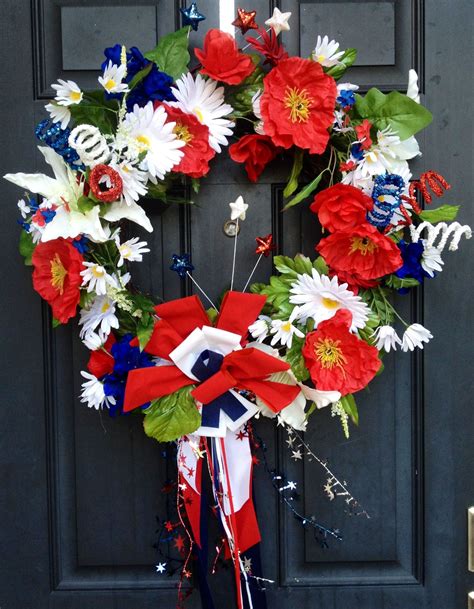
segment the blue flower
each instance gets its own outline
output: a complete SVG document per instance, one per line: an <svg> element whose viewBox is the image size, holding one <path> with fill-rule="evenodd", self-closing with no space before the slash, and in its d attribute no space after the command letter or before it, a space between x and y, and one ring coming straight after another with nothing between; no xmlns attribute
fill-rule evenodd
<svg viewBox="0 0 474 609"><path fill-rule="evenodd" d="M354 159L358 161L363 159L364 157L364 153L363 151L360 143L353 143L351 147L351 154Z"/></svg>
<svg viewBox="0 0 474 609"><path fill-rule="evenodd" d="M344 108L351 107L355 104L355 96L353 91L351 90L341 90L338 95L336 102Z"/></svg>
<svg viewBox="0 0 474 609"><path fill-rule="evenodd" d="M148 65L150 61L146 59L137 47L132 47L126 52L127 64L127 73L126 82L129 82L137 73ZM122 45L116 43L113 47L109 47L104 50L104 55L106 56L106 60L101 65L102 70L105 70L110 60L115 65L119 66L121 63Z"/></svg>
<svg viewBox="0 0 474 609"><path fill-rule="evenodd" d="M30 232L31 224L21 219L17 219L18 224L19 224L26 233Z"/></svg>
<svg viewBox="0 0 474 609"><path fill-rule="evenodd" d="M430 277L422 267L421 262L424 249L423 243L419 241L415 243L407 243L402 239L398 244L403 261L403 266L396 271L395 275L400 278L413 278L423 283L425 277ZM407 293L406 289L402 288L401 293Z"/></svg>
<svg viewBox="0 0 474 609"><path fill-rule="evenodd" d="M41 211L41 215L42 215L46 223L48 223L52 221L56 214L56 211L51 209L42 209Z"/></svg>
<svg viewBox="0 0 474 609"><path fill-rule="evenodd" d="M86 236L82 235L79 237L75 237L77 238L73 239L72 244L81 254L88 252L89 248L89 240Z"/></svg>
<svg viewBox="0 0 474 609"><path fill-rule="evenodd" d="M111 353L114 358L114 368L112 373L106 375L101 379L104 384L104 391L107 396L111 396L115 398L116 404L109 407L109 415L112 417L123 413L123 404L127 377L130 370L154 366L149 355L138 348L129 344L133 337L130 333L124 336L111 347ZM148 403L141 406L144 408L148 407Z"/></svg>

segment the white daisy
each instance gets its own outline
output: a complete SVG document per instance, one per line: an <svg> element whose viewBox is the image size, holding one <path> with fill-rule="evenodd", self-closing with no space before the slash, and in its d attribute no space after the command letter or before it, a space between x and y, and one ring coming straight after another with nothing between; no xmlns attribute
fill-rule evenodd
<svg viewBox="0 0 474 609"><path fill-rule="evenodd" d="M260 315L254 323L250 325L248 329L252 337L261 343L267 338L271 325L271 317L264 315Z"/></svg>
<svg viewBox="0 0 474 609"><path fill-rule="evenodd" d="M258 122L254 124L254 129L257 134L264 135L265 133L264 129L264 125L260 107L261 97L264 90L260 90L255 93L252 98L252 109L253 113L258 120Z"/></svg>
<svg viewBox="0 0 474 609"><path fill-rule="evenodd" d="M84 338L88 332L97 330L99 327L99 332L103 337L107 337L110 333L112 328L118 329L119 325L119 321L115 314L115 302L106 295L102 295L95 298L90 309L81 309L80 316L79 325L83 326L80 332L80 337Z"/></svg>
<svg viewBox="0 0 474 609"><path fill-rule="evenodd" d="M119 162L112 160L109 165L119 174L122 180L123 189L121 198L126 204L130 206L141 198L147 194L147 173L134 166L129 162L125 161Z"/></svg>
<svg viewBox="0 0 474 609"><path fill-rule="evenodd" d="M292 344L293 334L300 338L304 338L304 333L295 326L294 327L293 322L298 316L298 307L295 307L292 312L288 320L272 320L271 324L270 333L274 335L271 342L272 346L279 342L284 346L291 348Z"/></svg>
<svg viewBox="0 0 474 609"><path fill-rule="evenodd" d="M112 276L108 274L103 266L93 262L83 262L83 266L87 268L79 273L83 277L82 286L87 286L87 292L91 292L95 291L97 295L105 295L107 292L107 285L117 286L116 282Z"/></svg>
<svg viewBox="0 0 474 609"><path fill-rule="evenodd" d="M289 19L292 13L290 12L281 12L276 6L273 11L272 17L266 20L265 23L268 27L272 27L275 32L276 37L283 31L290 31Z"/></svg>
<svg viewBox="0 0 474 609"><path fill-rule="evenodd" d="M393 327L388 325L379 326L373 335L376 341L375 345L378 350L385 350L388 354L391 349L396 350L397 346L403 344L400 338Z"/></svg>
<svg viewBox="0 0 474 609"><path fill-rule="evenodd" d="M118 65L114 64L109 60L102 76L97 77L99 82L108 93L123 93L128 91L128 85L122 82L126 75L127 68L126 64L122 64Z"/></svg>
<svg viewBox="0 0 474 609"><path fill-rule="evenodd" d="M234 221L238 219L244 221L246 217L246 212L249 206L249 205L245 203L243 198L240 194L235 201L228 204L231 210L230 218Z"/></svg>
<svg viewBox="0 0 474 609"><path fill-rule="evenodd" d="M133 111L126 114L122 125L134 145L137 156L145 155L140 165L140 169L148 172L152 180L163 179L165 174L169 172L173 166L179 163L184 153L178 149L185 145L184 141L178 140L174 132L175 122L166 123L167 115L163 105L154 110L151 100L145 107L134 106Z"/></svg>
<svg viewBox="0 0 474 609"><path fill-rule="evenodd" d="M344 55L344 51L338 51L340 44L333 40L330 41L326 34L323 39L318 35L316 46L312 53L313 60L326 67L331 67L339 63L340 58Z"/></svg>
<svg viewBox="0 0 474 609"><path fill-rule="evenodd" d="M188 72L176 81L176 87L171 87L177 102L168 102L170 106L177 107L187 113L195 115L201 123L209 127L209 143L216 152L221 152L221 145L228 145L227 136L232 135L233 121L223 118L233 111L232 107L224 102L224 87L218 87L216 82L211 79L206 79L198 73L195 78Z"/></svg>
<svg viewBox="0 0 474 609"><path fill-rule="evenodd" d="M26 219L27 215L31 212L31 210L27 203L26 203L24 199L20 199L17 203L17 205L23 219Z"/></svg>
<svg viewBox="0 0 474 609"><path fill-rule="evenodd" d="M347 283L339 284L337 277L330 278L325 275L320 275L317 270L313 268L312 275L302 273L292 285L290 291L290 302L298 305L298 319L304 324L309 317L315 320L315 328L321 322L333 317L338 309L348 309L352 315L351 331L355 332L365 326L367 321L370 310L360 297L347 289Z"/></svg>
<svg viewBox="0 0 474 609"><path fill-rule="evenodd" d="M420 324L416 323L409 326L404 333L402 343L402 349L404 352L411 351L418 347L418 348L423 349L423 343L428 343L433 336L430 331Z"/></svg>
<svg viewBox="0 0 474 609"><path fill-rule="evenodd" d="M57 79L59 84L51 84L52 88L56 91L55 101L62 106L68 106L78 104L82 101L83 93L79 87L75 82L71 80L65 81L61 79Z"/></svg>
<svg viewBox="0 0 474 609"><path fill-rule="evenodd" d="M70 121L71 117L71 113L69 109L65 106L60 105L53 103L49 103L45 105L45 108L48 112L53 122L59 122L61 125L61 129L65 130Z"/></svg>
<svg viewBox="0 0 474 609"><path fill-rule="evenodd" d="M83 344L91 351L95 351L102 347L106 339L105 339L99 334L93 331L88 331L84 336L82 340Z"/></svg>
<svg viewBox="0 0 474 609"><path fill-rule="evenodd" d="M132 262L136 261L141 262L143 259L143 254L151 251L147 246L147 242L143 241L139 241L138 237L133 238L121 243L118 234L115 239L116 245L120 256L119 261L117 266L120 267L123 265L125 260Z"/></svg>
<svg viewBox="0 0 474 609"><path fill-rule="evenodd" d="M116 403L114 396L106 396L103 383L93 375L85 371L81 371L81 375L87 380L82 383L82 391L80 395L81 401L82 403L86 403L89 408L94 408L97 410L102 409L104 406L108 408Z"/></svg>
<svg viewBox="0 0 474 609"><path fill-rule="evenodd" d="M422 240L424 248L421 259L421 265L424 270L430 277L434 277L436 272L440 272L444 269L442 267L444 263L441 257L440 251L435 247L432 246L428 247L426 240Z"/></svg>

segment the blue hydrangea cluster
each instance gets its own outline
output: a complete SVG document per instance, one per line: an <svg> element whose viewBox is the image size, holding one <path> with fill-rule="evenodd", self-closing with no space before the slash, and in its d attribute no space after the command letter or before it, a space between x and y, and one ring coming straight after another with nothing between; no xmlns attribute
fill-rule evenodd
<svg viewBox="0 0 474 609"><path fill-rule="evenodd" d="M355 103L355 98L354 91L350 90L341 90L336 100L339 105L343 108L351 108Z"/></svg>
<svg viewBox="0 0 474 609"><path fill-rule="evenodd" d="M426 277L431 278L431 277L423 268L421 263L424 250L424 246L422 241L408 243L403 240L401 240L398 244L403 261L403 266L396 271L395 275L400 278L412 278L422 283ZM398 291L401 293L408 293L408 289L403 288Z"/></svg>

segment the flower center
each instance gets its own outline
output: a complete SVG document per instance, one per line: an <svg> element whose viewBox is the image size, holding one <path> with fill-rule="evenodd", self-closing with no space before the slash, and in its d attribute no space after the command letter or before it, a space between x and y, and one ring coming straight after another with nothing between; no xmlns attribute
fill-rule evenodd
<svg viewBox="0 0 474 609"><path fill-rule="evenodd" d="M291 331L291 323L292 322L288 321L283 324L282 324L281 328L284 332L288 332L287 333Z"/></svg>
<svg viewBox="0 0 474 609"><path fill-rule="evenodd" d="M194 107L193 113L197 116L198 120L202 123L204 123L204 117L202 111L201 112L200 108L196 107L195 109Z"/></svg>
<svg viewBox="0 0 474 609"><path fill-rule="evenodd" d="M56 253L50 263L51 273L51 286L58 290L59 294L62 295L64 290L64 283L68 272L62 263L58 253Z"/></svg>
<svg viewBox="0 0 474 609"><path fill-rule="evenodd" d="M148 151L151 145L149 138L144 135L139 135L135 138L138 143L138 145L140 152Z"/></svg>
<svg viewBox="0 0 474 609"><path fill-rule="evenodd" d="M322 63L326 58L326 56L322 54L321 54L316 57L317 62Z"/></svg>
<svg viewBox="0 0 474 609"><path fill-rule="evenodd" d="M110 305L108 301L104 301L101 308L101 313L105 314L110 308Z"/></svg>
<svg viewBox="0 0 474 609"><path fill-rule="evenodd" d="M94 277L96 278L100 278L104 276L105 275L105 271L103 267L101 266L96 265L92 267L91 266L91 271Z"/></svg>
<svg viewBox="0 0 474 609"><path fill-rule="evenodd" d="M321 301L324 307L330 310L337 309L339 306L339 301L330 298L324 297L323 296L322 301Z"/></svg>
<svg viewBox="0 0 474 609"><path fill-rule="evenodd" d="M82 92L72 91L70 93L70 99L74 102L80 102L82 97Z"/></svg>
<svg viewBox="0 0 474 609"><path fill-rule="evenodd" d="M331 369L335 366L342 368L343 364L348 363L342 352L341 348L339 347L340 341L329 338L321 339L316 343L314 349L315 355L321 363L322 367Z"/></svg>
<svg viewBox="0 0 474 609"><path fill-rule="evenodd" d="M289 115L291 122L306 122L309 117L312 101L305 89L300 90L295 87L292 88L288 87L287 88L284 100L284 106L290 110Z"/></svg>
<svg viewBox="0 0 474 609"><path fill-rule="evenodd" d="M108 79L104 86L106 90L110 92L112 90L116 87L116 81L112 79Z"/></svg>
<svg viewBox="0 0 474 609"><path fill-rule="evenodd" d="M366 237L360 237L356 236L351 239L351 243L350 254L351 254L359 250L364 257L367 253L372 254L376 250L378 246L372 241Z"/></svg>
<svg viewBox="0 0 474 609"><path fill-rule="evenodd" d="M181 123L177 122L175 127L173 130L174 134L175 133L178 140L183 141L187 144L193 139L193 135L190 133L189 128Z"/></svg>
<svg viewBox="0 0 474 609"><path fill-rule="evenodd" d="M122 244L119 248L119 251L123 258L127 259L127 258L131 256L132 252L131 248L127 245L126 244Z"/></svg>

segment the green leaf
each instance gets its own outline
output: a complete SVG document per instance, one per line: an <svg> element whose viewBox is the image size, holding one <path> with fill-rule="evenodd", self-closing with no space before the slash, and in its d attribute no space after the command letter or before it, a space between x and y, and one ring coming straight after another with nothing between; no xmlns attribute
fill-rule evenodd
<svg viewBox="0 0 474 609"><path fill-rule="evenodd" d="M36 246L33 242L31 234L22 229L20 234L19 245L19 250L20 254L24 257L24 264L28 266L32 266L32 255L34 250Z"/></svg>
<svg viewBox="0 0 474 609"><path fill-rule="evenodd" d="M130 82L128 86L130 90L134 89L151 71L153 64L151 63L144 68L135 74L135 75Z"/></svg>
<svg viewBox="0 0 474 609"><path fill-rule="evenodd" d="M55 328L59 327L61 324L61 322L57 319L54 317L52 317L52 327Z"/></svg>
<svg viewBox="0 0 474 609"><path fill-rule="evenodd" d="M290 208L296 205L302 201L310 195L318 186L321 180L323 175L328 169L324 169L320 174L305 187L292 199L284 206L283 211L285 211Z"/></svg>
<svg viewBox="0 0 474 609"><path fill-rule="evenodd" d="M309 379L310 375L305 363L301 350L305 340L294 336L291 348L287 350L285 357L286 361L290 364L293 373L298 381L303 382Z"/></svg>
<svg viewBox="0 0 474 609"><path fill-rule="evenodd" d="M340 398L340 402L345 412L348 414L355 425L358 425L359 421L358 409L353 394L349 394Z"/></svg>
<svg viewBox="0 0 474 609"><path fill-rule="evenodd" d="M253 72L237 86L233 87L230 87L226 96L226 102L232 106L233 110L232 114L230 116L233 118L237 118L245 116L253 112L252 97L263 89L263 80L265 73L260 66L256 66Z"/></svg>
<svg viewBox="0 0 474 609"><path fill-rule="evenodd" d="M327 275L329 271L328 265L326 263L323 257L319 255L313 263L313 267L322 275Z"/></svg>
<svg viewBox="0 0 474 609"><path fill-rule="evenodd" d="M191 393L194 386L184 387L173 393L157 400L153 401L149 408L145 410L144 427L145 433L159 441L172 441L184 435L196 431L201 423L201 417Z"/></svg>
<svg viewBox="0 0 474 609"><path fill-rule="evenodd" d="M296 278L298 274L311 274L313 264L309 258L301 254L297 254L294 259L283 255L275 256L274 261L275 268L282 274L292 276L290 277Z"/></svg>
<svg viewBox="0 0 474 609"><path fill-rule="evenodd" d="M379 288L360 290L359 295L362 299L372 310L378 317L382 325L390 325L394 318L393 311L389 302L390 292L386 289L378 287Z"/></svg>
<svg viewBox="0 0 474 609"><path fill-rule="evenodd" d="M393 91L386 95L376 88L371 88L364 97L356 94L356 102L354 108L354 119L368 119L376 129L380 130L389 127L397 133L401 140L405 140L430 124L433 116L428 110L405 95L397 91Z"/></svg>
<svg viewBox="0 0 474 609"><path fill-rule="evenodd" d="M174 80L178 79L187 69L190 58L188 47L189 26L184 27L161 38L155 48L144 54L146 58L152 61L158 66L160 70L172 76Z"/></svg>
<svg viewBox="0 0 474 609"><path fill-rule="evenodd" d="M140 351L143 351L150 339L154 329L155 321L154 316L147 312L142 315L139 321L137 328L137 339L138 337Z"/></svg>
<svg viewBox="0 0 474 609"><path fill-rule="evenodd" d="M81 195L81 196L77 201L77 206L78 210L84 214L85 214L93 209L97 204L85 195Z"/></svg>
<svg viewBox="0 0 474 609"><path fill-rule="evenodd" d="M286 199L294 193L298 186L298 181L301 171L303 167L304 151L301 149L295 149L294 154L294 159L291 172L286 186L283 192L283 195Z"/></svg>
<svg viewBox="0 0 474 609"><path fill-rule="evenodd" d="M104 134L111 134L115 132L117 125L117 112L105 103L101 104L89 103L83 100L80 104L68 106L69 107L74 125L87 124L95 126Z"/></svg>
<svg viewBox="0 0 474 609"><path fill-rule="evenodd" d="M399 290L397 289L415 287L420 285L419 281L413 278L400 278L395 275L391 275L385 279L385 283L389 288Z"/></svg>
<svg viewBox="0 0 474 609"><path fill-rule="evenodd" d="M433 224L440 222L447 222L455 220L457 216L460 206L448 205L443 205L435 209L424 210L418 215L423 221L427 221Z"/></svg>
<svg viewBox="0 0 474 609"><path fill-rule="evenodd" d="M200 180L196 178L192 178L191 181L191 185L193 190L196 194L199 193L200 187Z"/></svg>
<svg viewBox="0 0 474 609"><path fill-rule="evenodd" d="M339 63L331 67L327 70L325 70L326 74L332 76L335 80L339 80L346 71L354 62L357 56L357 50L354 48L349 48L345 50L345 51L343 56L339 59Z"/></svg>

